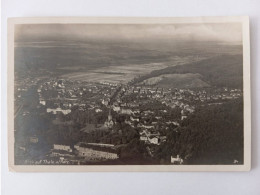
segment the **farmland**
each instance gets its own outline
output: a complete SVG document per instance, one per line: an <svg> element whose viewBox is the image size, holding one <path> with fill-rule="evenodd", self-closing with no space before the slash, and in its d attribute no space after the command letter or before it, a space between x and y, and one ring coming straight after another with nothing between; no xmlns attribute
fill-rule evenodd
<svg viewBox="0 0 260 195"><path fill-rule="evenodd" d="M194 88L207 87L210 85L202 80L202 76L199 74L185 73L187 74L165 74L147 79L140 83L141 84L159 87L168 88Z"/></svg>

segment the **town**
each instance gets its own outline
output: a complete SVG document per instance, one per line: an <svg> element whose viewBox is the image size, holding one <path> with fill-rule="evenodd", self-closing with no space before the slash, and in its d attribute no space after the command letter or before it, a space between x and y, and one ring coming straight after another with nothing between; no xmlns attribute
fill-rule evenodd
<svg viewBox="0 0 260 195"><path fill-rule="evenodd" d="M85 164L89 162L99 162L119 159L122 155L117 151L120 147L125 146L130 143L132 139L138 138L145 146L147 154L152 158L157 147L167 140L167 131L171 130L173 131L191 114L200 106L208 106L218 104L241 97L242 93L241 89L229 88L198 88L191 89L163 88L130 82L123 84L104 82L95 83L57 78L49 79L27 79L23 82L20 82L15 94L16 117L21 117L21 120L35 113L42 115L49 115L53 120L49 122L57 128L62 128L64 125L78 128L71 131L78 131L81 138L72 144L50 142L50 147L41 158L29 159L24 160L23 164ZM26 141L16 143L17 153L23 153L23 156L34 145L40 143L41 135L36 132L30 133ZM24 103L29 92L34 99L31 104L35 101L36 110L30 110ZM178 156L171 156L171 163L181 163L184 161ZM97 140L95 136L99 131L101 135ZM75 114L80 113L81 121ZM130 132L134 132L132 137L127 134ZM120 137L115 140L112 137ZM76 127L77 119L79 124Z"/></svg>

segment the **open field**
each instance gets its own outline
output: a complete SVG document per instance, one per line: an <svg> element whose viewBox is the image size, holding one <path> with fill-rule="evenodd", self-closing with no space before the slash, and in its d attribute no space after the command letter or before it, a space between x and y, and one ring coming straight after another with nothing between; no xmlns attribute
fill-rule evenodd
<svg viewBox="0 0 260 195"><path fill-rule="evenodd" d="M42 70L49 74L77 80L83 80L116 82L128 81L136 76L146 74L155 70L163 69L169 67L186 64L209 58L222 53L237 53L242 50L240 46L221 45L218 43L163 43L156 43L152 44L148 43L102 42L95 41L91 42L72 42L53 41L51 42L26 42L16 43L15 52L15 71L22 75L27 75L28 71L39 72L37 71Z"/></svg>
<svg viewBox="0 0 260 195"><path fill-rule="evenodd" d="M165 74L155 77L149 78L140 83L146 85L151 85L159 87L172 88L193 88L208 87L209 85L209 84L201 80L202 78L203 77L199 74L185 73L187 74Z"/></svg>
<svg viewBox="0 0 260 195"><path fill-rule="evenodd" d="M73 80L89 81L94 82L106 82L117 83L119 82L126 83L133 79L133 78L138 76L141 75L147 74L154 70L156 70L167 67L165 64L161 63L153 63L149 64L136 65L122 66L113 66L105 67L88 71L82 72L76 72L63 75L62 77L65 78Z"/></svg>
<svg viewBox="0 0 260 195"><path fill-rule="evenodd" d="M124 83L128 82L136 77L151 73L153 71L163 69L169 67L186 64L187 63L194 62L205 58L189 55L184 57L176 56L171 57L170 61L166 60L165 62L160 62L140 64L113 65L108 66L94 69L78 71L78 66L73 67L64 67L59 69L65 70L69 70L72 72L62 75L62 78L66 78L66 79L86 81L97 82Z"/></svg>

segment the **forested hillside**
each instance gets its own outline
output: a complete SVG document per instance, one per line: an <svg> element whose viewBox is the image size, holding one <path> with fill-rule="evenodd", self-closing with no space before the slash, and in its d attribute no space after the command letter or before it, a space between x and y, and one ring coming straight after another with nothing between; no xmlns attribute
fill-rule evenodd
<svg viewBox="0 0 260 195"><path fill-rule="evenodd" d="M226 103L225 104L198 108L197 111L184 121L180 127L168 133L167 138L167 142L157 151L159 159L169 159L171 155L175 156L179 154L184 160L185 164L232 164L236 159L240 165L243 163L243 106L242 99L241 99Z"/></svg>
<svg viewBox="0 0 260 195"><path fill-rule="evenodd" d="M242 88L243 82L243 59L242 55L221 55L214 57L200 61L191 63L184 65L169 67L160 70L156 70L147 75L141 77L135 80L135 83L138 83L150 78L155 77L166 74L176 74L197 73L201 75L204 82L208 83L212 86L221 87L227 87Z"/></svg>

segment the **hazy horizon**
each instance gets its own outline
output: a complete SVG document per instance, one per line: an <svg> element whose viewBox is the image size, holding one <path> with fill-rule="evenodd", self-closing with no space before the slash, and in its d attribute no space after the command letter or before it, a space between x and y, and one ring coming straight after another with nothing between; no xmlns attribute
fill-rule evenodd
<svg viewBox="0 0 260 195"><path fill-rule="evenodd" d="M221 24L216 24L17 24L15 27L15 42L19 43L22 42L33 42L64 41L68 42L73 41L78 41L82 42L95 41L130 42L155 43L166 42L170 43L179 42L217 42L238 43L242 43L242 26L238 23L225 23Z"/></svg>

